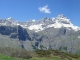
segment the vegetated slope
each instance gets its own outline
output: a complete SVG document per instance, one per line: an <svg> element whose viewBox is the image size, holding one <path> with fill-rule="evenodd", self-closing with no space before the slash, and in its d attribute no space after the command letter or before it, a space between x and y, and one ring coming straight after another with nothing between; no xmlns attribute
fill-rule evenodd
<svg viewBox="0 0 80 60"><path fill-rule="evenodd" d="M1 52L0 56L0 60L79 60L80 59L80 55L73 54L62 52L58 50L52 50L54 49L46 50L38 50L38 49L34 51L28 51L24 49L20 49L6 48L0 48L0 54Z"/></svg>
<svg viewBox="0 0 80 60"><path fill-rule="evenodd" d="M58 57L48 58L42 58L36 57L35 59L35 57L31 59L27 59L15 58L3 55L0 54L0 60L53 60L51 59L58 60L62 60Z"/></svg>
<svg viewBox="0 0 80 60"><path fill-rule="evenodd" d="M23 59L25 58L19 58L21 57L17 58L8 56L0 54L0 60L80 60L80 56L78 55L74 55L62 52L61 52L57 50L37 50L34 52L38 53L34 56L32 52L32 58L26 59L28 58Z"/></svg>
<svg viewBox="0 0 80 60"><path fill-rule="evenodd" d="M27 60L29 59L25 59L12 57L5 55L0 54L0 60Z"/></svg>

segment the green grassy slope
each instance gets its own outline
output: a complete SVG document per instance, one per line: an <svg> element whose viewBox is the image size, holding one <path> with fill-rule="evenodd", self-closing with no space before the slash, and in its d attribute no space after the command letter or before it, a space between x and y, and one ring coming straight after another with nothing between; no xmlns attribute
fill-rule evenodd
<svg viewBox="0 0 80 60"><path fill-rule="evenodd" d="M70 60L70 59L65 58L63 59L58 56L48 57L50 58L40 57L42 58L38 57L34 57L30 59L27 59L15 58L4 55L0 54L0 60ZM76 59L72 58L71 60L75 60L80 60L80 59Z"/></svg>
<svg viewBox="0 0 80 60"><path fill-rule="evenodd" d="M4 49L2 50L4 53L5 54L0 54L0 60L76 60L80 60L80 55L73 54L65 53L67 52L62 52L58 50L51 50L53 49L47 50L41 50L29 51L31 52L23 50L19 51L15 50L17 51L14 50L15 52L14 53L12 52L13 50L14 49L10 50L9 47L7 51L7 48L5 51ZM7 53L5 53L6 50ZM9 52L11 51L12 53ZM1 52L1 51L0 50L0 52ZM8 55L9 54L11 55ZM10 56L11 56L11 57L10 58ZM23 59L24 58L26 59ZM29 59L27 59L27 58L28 58Z"/></svg>
<svg viewBox="0 0 80 60"><path fill-rule="evenodd" d="M27 60L27 59L15 58L8 56L1 54L0 55L0 60Z"/></svg>

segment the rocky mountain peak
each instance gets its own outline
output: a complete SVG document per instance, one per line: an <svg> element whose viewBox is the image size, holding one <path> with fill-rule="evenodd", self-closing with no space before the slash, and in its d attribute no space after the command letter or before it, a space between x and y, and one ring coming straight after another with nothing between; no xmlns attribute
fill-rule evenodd
<svg viewBox="0 0 80 60"><path fill-rule="evenodd" d="M62 14L58 15L58 17L62 18L66 17Z"/></svg>
<svg viewBox="0 0 80 60"><path fill-rule="evenodd" d="M53 18L48 18L46 17L42 19L37 21L38 20L31 20L27 22L19 22L13 21L15 20L11 17L7 18L6 20L2 21L2 19L0 19L0 23L1 25L5 25L8 26L9 25L10 26L19 25L23 27L24 28L26 28L30 30L37 31L37 32L40 31L45 30L45 29L53 27L54 28L59 28L64 27L70 30L71 30L71 29L76 31L80 30L80 28L78 26L74 26L71 22L70 19L69 19L62 14L58 15L57 17Z"/></svg>
<svg viewBox="0 0 80 60"><path fill-rule="evenodd" d="M11 17L7 18L7 21L13 22L15 20Z"/></svg>

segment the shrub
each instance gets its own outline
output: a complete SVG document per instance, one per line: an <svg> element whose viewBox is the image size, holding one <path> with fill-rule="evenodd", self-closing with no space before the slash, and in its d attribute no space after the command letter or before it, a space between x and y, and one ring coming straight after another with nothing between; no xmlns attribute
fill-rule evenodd
<svg viewBox="0 0 80 60"><path fill-rule="evenodd" d="M30 51L28 51L24 49L16 49L8 47L6 48L0 48L0 53L3 54L13 57L22 58L28 58L26 59L32 58L32 57L29 52Z"/></svg>
<svg viewBox="0 0 80 60"><path fill-rule="evenodd" d="M50 49L51 50L35 50L36 54L38 54L39 57L48 57L55 56L59 56L63 59L66 58L70 60L72 60L72 58L79 59L80 57L80 55L72 54L64 52L62 52L58 50L54 50Z"/></svg>
<svg viewBox="0 0 80 60"><path fill-rule="evenodd" d="M48 50L35 50L35 51L38 55L40 57L50 57L51 52Z"/></svg>

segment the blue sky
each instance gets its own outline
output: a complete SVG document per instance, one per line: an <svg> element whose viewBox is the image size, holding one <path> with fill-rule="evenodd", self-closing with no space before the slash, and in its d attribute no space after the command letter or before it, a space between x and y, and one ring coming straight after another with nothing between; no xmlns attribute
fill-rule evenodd
<svg viewBox="0 0 80 60"><path fill-rule="evenodd" d="M63 14L70 19L71 19L71 22L75 25L80 26L80 22L79 24L80 20L80 0L0 0L0 18L5 18L12 17L16 20L21 21L25 21L34 19L38 20L44 18L45 17L49 17L50 18L55 17L60 14Z"/></svg>

